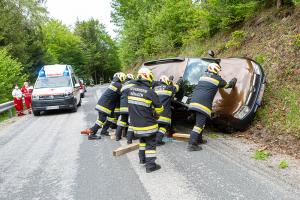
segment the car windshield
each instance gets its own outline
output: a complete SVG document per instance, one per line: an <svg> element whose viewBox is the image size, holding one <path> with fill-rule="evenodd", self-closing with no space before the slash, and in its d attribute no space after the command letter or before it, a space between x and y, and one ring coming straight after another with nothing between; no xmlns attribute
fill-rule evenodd
<svg viewBox="0 0 300 200"><path fill-rule="evenodd" d="M60 76L58 77L51 77L39 78L36 83L35 86L36 89L43 88L54 88L63 87L67 87L71 86L71 79L68 77Z"/></svg>
<svg viewBox="0 0 300 200"><path fill-rule="evenodd" d="M201 59L190 59L186 68L183 76L183 80L188 81L189 85L195 85L198 83L199 79L205 72L210 62L205 61Z"/></svg>

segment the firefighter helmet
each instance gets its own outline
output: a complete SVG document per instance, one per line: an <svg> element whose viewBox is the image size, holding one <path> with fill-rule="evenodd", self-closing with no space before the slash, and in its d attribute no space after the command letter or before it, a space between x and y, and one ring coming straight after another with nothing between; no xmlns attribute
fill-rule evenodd
<svg viewBox="0 0 300 200"><path fill-rule="evenodd" d="M129 73L128 75L127 73L127 79L132 80L134 79L134 75Z"/></svg>
<svg viewBox="0 0 300 200"><path fill-rule="evenodd" d="M170 81L168 77L164 75L163 75L160 77L160 81L168 85L170 85Z"/></svg>
<svg viewBox="0 0 300 200"><path fill-rule="evenodd" d="M213 73L218 74L221 70L221 66L216 63L210 63L208 66L208 71Z"/></svg>
<svg viewBox="0 0 300 200"><path fill-rule="evenodd" d="M151 84L152 80L153 82L154 76L151 70L147 68L142 68L138 71L137 78L139 79L149 81Z"/></svg>
<svg viewBox="0 0 300 200"><path fill-rule="evenodd" d="M122 72L119 72L115 73L113 77L115 78L116 77L122 82L124 82L126 78L126 75Z"/></svg>

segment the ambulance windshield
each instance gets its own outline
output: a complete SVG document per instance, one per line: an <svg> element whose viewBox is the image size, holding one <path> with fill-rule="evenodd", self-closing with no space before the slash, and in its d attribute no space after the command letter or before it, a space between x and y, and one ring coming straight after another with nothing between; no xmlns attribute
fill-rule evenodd
<svg viewBox="0 0 300 200"><path fill-rule="evenodd" d="M51 88L66 87L70 87L71 85L71 79L68 77L60 76L56 76L58 77L47 77L39 78L36 83L35 86L36 89L43 88Z"/></svg>

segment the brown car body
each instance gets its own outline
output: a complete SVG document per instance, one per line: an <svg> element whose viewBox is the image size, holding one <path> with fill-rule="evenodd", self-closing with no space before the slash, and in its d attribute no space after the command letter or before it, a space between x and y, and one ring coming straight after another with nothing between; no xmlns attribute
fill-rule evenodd
<svg viewBox="0 0 300 200"><path fill-rule="evenodd" d="M206 69L208 64L212 62L215 62L220 64L222 68L220 74L224 80L229 81L236 76L237 80L236 87L232 89L220 89L216 95L213 104L213 111L212 122L224 131L232 132L238 130L243 130L247 128L255 113L257 108L260 104L264 87L265 77L262 69L260 65L254 61L248 58L226 58L222 59L208 58L179 58L163 59L144 63L142 67L147 67L153 71L156 80L158 80L161 75L174 76L173 83L179 83L181 89L174 99L174 112L178 114L180 112L180 116L185 116L185 118L190 118L185 115L192 115L188 110L188 102L183 102L184 96L190 98L193 89ZM188 77L184 77L188 74L189 68L193 68L198 69L203 68L201 72L197 73L191 73ZM244 117L237 114L246 106L250 107ZM200 60L198 66L192 65L193 63L197 64L197 60ZM198 80L193 83L189 82L189 80Z"/></svg>

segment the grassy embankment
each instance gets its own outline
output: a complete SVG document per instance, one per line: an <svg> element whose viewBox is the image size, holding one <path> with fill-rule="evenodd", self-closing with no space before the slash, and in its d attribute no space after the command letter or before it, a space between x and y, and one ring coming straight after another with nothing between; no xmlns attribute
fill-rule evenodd
<svg viewBox="0 0 300 200"><path fill-rule="evenodd" d="M261 128L265 128L270 132L276 134L292 134L300 139L300 46L300 8L298 5L292 13L285 11L279 13L272 10L265 11L258 16L248 21L241 27L237 28L231 32L217 34L213 38L202 41L194 42L194 45L189 46L182 50L181 55L190 56L206 56L208 48L217 51L217 57L240 56L246 56L254 59L262 65L267 76L267 85L264 96L263 105L258 111L254 124Z"/></svg>

